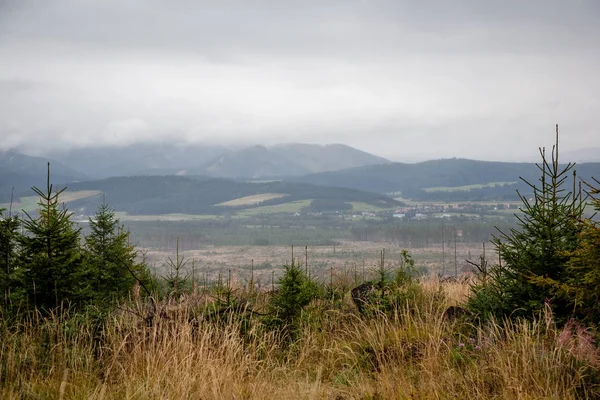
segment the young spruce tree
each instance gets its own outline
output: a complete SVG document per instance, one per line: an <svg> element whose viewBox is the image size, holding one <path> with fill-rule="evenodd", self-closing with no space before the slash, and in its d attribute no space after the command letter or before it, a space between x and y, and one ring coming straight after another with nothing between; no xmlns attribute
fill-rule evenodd
<svg viewBox="0 0 600 400"><path fill-rule="evenodd" d="M516 215L519 221L518 227L507 232L501 232L492 240L502 260L501 265L493 266L488 283L474 287L474 295L470 300L470 307L482 317L491 316L530 317L544 308L545 303L550 304L557 317L564 320L571 312L566 302L540 280L547 279L563 283L568 277L568 266L570 255L579 245L583 210L582 203L575 194L565 189L569 177L576 179L575 173L570 174L575 164L559 165L558 156L558 124L556 130L556 144L553 148L550 162L546 157L545 150L541 149L542 162L537 165L541 172L539 183L534 184L522 179L533 191L532 200L518 192L522 205L522 215Z"/></svg>
<svg viewBox="0 0 600 400"><path fill-rule="evenodd" d="M588 324L598 324L600 312L600 223L591 218L585 218L582 222L582 228L579 234L579 246L566 254L569 258L565 275L559 279L548 276L536 278L536 283L549 289L553 294L564 302L571 316ZM600 186L597 188L589 185L589 202L597 212L600 212L600 198L597 197L600 192ZM596 180L596 184L600 185L600 181Z"/></svg>
<svg viewBox="0 0 600 400"><path fill-rule="evenodd" d="M149 274L145 265L136 262L136 254L135 247L129 244L129 233L115 216L114 212L104 201L97 211L94 217L89 219L91 232L85 239L85 251L88 271L95 298L103 302L125 298L136 282L136 278L145 281L149 280Z"/></svg>
<svg viewBox="0 0 600 400"><path fill-rule="evenodd" d="M2 301L4 301L9 293L10 285L10 281L15 268L16 243L17 239L18 231L20 224L18 217L11 215L10 212L5 214L5 209L0 208L0 296L2 296Z"/></svg>
<svg viewBox="0 0 600 400"><path fill-rule="evenodd" d="M27 218L22 222L27 233L18 237L20 252L18 256L19 261L15 274L17 284L15 289L14 297L16 301L33 308L47 312L63 305L78 305L86 301L86 284L82 253L80 249L80 229L76 228L71 220L67 209L59 206L59 196L65 189L54 191L50 181L50 168L48 163L47 189L43 191L34 186L33 190L40 198L38 205L38 217L34 218L29 214L25 212Z"/></svg>

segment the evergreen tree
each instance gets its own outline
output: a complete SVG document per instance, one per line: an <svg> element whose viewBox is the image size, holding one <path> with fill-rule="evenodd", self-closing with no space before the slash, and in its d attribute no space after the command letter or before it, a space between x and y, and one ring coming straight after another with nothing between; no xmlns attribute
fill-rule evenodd
<svg viewBox="0 0 600 400"><path fill-rule="evenodd" d="M163 278L167 285L167 294L173 297L177 297L183 294L189 287L189 283L190 274L183 271L184 267L187 265L188 261L185 257L180 256L179 247L179 237L176 238L176 256L175 261L169 257L167 260L167 267L169 268L169 272L167 276Z"/></svg>
<svg viewBox="0 0 600 400"><path fill-rule="evenodd" d="M566 273L563 279L556 279L549 276L537 277L536 283L550 289L553 294L564 302L572 317L582 320L588 323L597 324L600 311L600 224L590 218L582 220L582 228L579 234L579 243L576 249L565 254L569 257ZM600 190L590 186L591 205L600 213L600 199L594 196L599 194Z"/></svg>
<svg viewBox="0 0 600 400"><path fill-rule="evenodd" d="M136 282L136 278L145 280L149 280L149 273L144 265L136 262L136 254L135 247L129 244L130 232L126 230L106 203L103 203L98 209L94 217L89 219L91 232L85 239L85 244L87 268L94 292L93 296L100 300L125 298Z"/></svg>
<svg viewBox="0 0 600 400"><path fill-rule="evenodd" d="M284 274L279 280L279 290L271 299L271 305L273 309L276 323L282 325L290 325L294 323L300 315L305 306L309 304L311 300L318 296L319 289L316 283L307 276L301 267L292 260L292 264L284 266L285 270Z"/></svg>
<svg viewBox="0 0 600 400"><path fill-rule="evenodd" d="M470 301L471 308L482 316L493 314L498 316L509 315L514 317L530 316L544 308L544 303L549 303L559 318L565 318L570 312L565 301L553 293L548 286L540 283L540 279L548 278L563 283L568 277L569 254L577 248L580 240L581 222L583 207L574 194L565 190L565 184L574 165L570 163L563 167L559 166L558 159L558 125L556 143L553 148L551 159L548 162L544 149L539 149L543 160L538 166L542 174L538 185L523 180L534 192L531 200L517 192L523 204L523 215L517 215L519 227L500 234L492 239L503 263L492 267L488 283L474 287L475 292Z"/></svg>
<svg viewBox="0 0 600 400"><path fill-rule="evenodd" d="M54 191L50 181L50 167L48 163L47 187L45 192L34 186L33 190L40 198L38 212L39 216L34 218L27 213L23 225L28 234L19 236L20 251L19 256L19 263L15 272L18 284L14 296L17 301L24 301L30 306L46 311L59 307L64 302L76 305L86 301L86 283L80 247L80 229L75 227L66 208L59 209L59 196L65 189Z"/></svg>
<svg viewBox="0 0 600 400"><path fill-rule="evenodd" d="M0 294L4 299L10 287L10 282L15 266L16 241L20 224L18 217L9 214L11 213L5 214L6 209L0 208Z"/></svg>

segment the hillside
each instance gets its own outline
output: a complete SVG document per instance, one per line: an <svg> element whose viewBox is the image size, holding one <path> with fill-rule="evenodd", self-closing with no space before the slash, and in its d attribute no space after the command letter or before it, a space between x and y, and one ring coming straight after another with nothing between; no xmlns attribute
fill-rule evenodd
<svg viewBox="0 0 600 400"><path fill-rule="evenodd" d="M71 182L79 180L88 179L87 176L57 161L41 157L33 157L12 151L0 152L0 203L10 201L11 191L14 186L16 195L17 194L27 191L33 186L40 186L45 185L47 172L47 162L51 163L52 182L59 184Z"/></svg>
<svg viewBox="0 0 600 400"><path fill-rule="evenodd" d="M220 155L231 151L223 146L215 145L193 144L168 144L138 143L120 147L113 146L80 148L61 152L53 152L50 156L93 178L106 178L116 176L150 175L185 173L188 168L195 168Z"/></svg>
<svg viewBox="0 0 600 400"><path fill-rule="evenodd" d="M326 145L302 144L282 144L270 147L260 146L255 146L228 153L220 156L208 163L198 172L220 177L241 177L250 178L296 176L319 172L339 170L359 166L388 163L388 160L373 155L351 147L339 144Z"/></svg>
<svg viewBox="0 0 600 400"><path fill-rule="evenodd" d="M280 154L271 151L263 146L254 146L222 155L206 164L201 168L193 171L200 174L204 173L216 177L235 177L256 178L304 175L312 171L294 162L293 157L289 158Z"/></svg>
<svg viewBox="0 0 600 400"><path fill-rule="evenodd" d="M101 192L96 196L75 201L69 204L69 208L84 214L93 214L104 196L112 208L132 214L166 214L173 213L196 214L221 214L261 206L282 204L296 201L317 199L341 202L362 202L381 207L394 207L400 203L386 196L347 188L331 187L323 187L309 184L285 182L237 182L229 180L203 177L165 176L143 176L141 177L119 177L96 181L74 183L68 186L69 191L96 190ZM240 206L220 205L237 199L265 194L265 201L250 203L239 202Z"/></svg>
<svg viewBox="0 0 600 400"><path fill-rule="evenodd" d="M237 178L257 178L291 176L300 176L306 174L374 164L388 163L387 160L345 145L284 144L272 146L227 147L218 145L179 143L139 143L120 147L89 147L49 153L48 157L57 160L90 177L97 179L119 176L150 175L209 175L214 177Z"/></svg>
<svg viewBox="0 0 600 400"><path fill-rule="evenodd" d="M573 162L595 162L600 162L600 147L589 147L580 149L565 151L561 151L561 159Z"/></svg>
<svg viewBox="0 0 600 400"><path fill-rule="evenodd" d="M381 193L401 192L405 197L416 197L458 199L470 197L479 191L488 193L494 196L509 194L514 197L516 188L527 189L518 178L522 177L532 182L536 182L539 176L539 171L534 163L522 163L492 162L463 159L442 159L412 164L402 163L393 163L382 165L374 165L329 172L308 175L303 177L291 178L290 181L307 183L319 185L345 187ZM577 164L576 169L580 177L589 180L591 176L600 177L600 163ZM460 187L468 185L486 185L492 182L502 182L508 184L468 190L447 192L441 191L426 191L423 189L442 187Z"/></svg>

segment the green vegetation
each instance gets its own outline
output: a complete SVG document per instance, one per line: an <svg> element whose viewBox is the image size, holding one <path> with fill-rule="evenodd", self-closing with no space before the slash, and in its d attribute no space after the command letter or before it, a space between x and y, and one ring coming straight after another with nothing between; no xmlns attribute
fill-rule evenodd
<svg viewBox="0 0 600 400"><path fill-rule="evenodd" d="M293 201L281 204L251 208L243 210L238 211L235 215L242 217L253 216L263 214L288 213L292 213L301 212L305 207L310 206L311 200L301 200L297 201Z"/></svg>
<svg viewBox="0 0 600 400"><path fill-rule="evenodd" d="M469 191L473 189L491 188L499 186L515 185L519 182L490 182L485 184L475 184L453 187L438 187L426 188L422 189L426 192L447 191L453 192L451 191Z"/></svg>
<svg viewBox="0 0 600 400"><path fill-rule="evenodd" d="M47 188L45 192L35 187L34 191L39 197L39 217L35 218L26 213L27 219L23 221L23 226L29 234L17 236L20 250L18 260L18 265L13 276L8 278L14 280L14 289L12 296L17 304L29 305L34 309L38 309L48 313L60 306L66 301L78 306L85 303L89 295L86 277L87 271L79 244L79 231L71 220L66 209L59 210L59 196L62 191L54 192L48 176Z"/></svg>
<svg viewBox="0 0 600 400"><path fill-rule="evenodd" d="M59 199L58 198L59 203L63 203L67 204L71 202L101 195L101 192L92 190L85 190L87 191L66 192L68 191L61 192ZM27 212L31 212L36 210L38 206L39 200L40 200L38 196L24 196L19 198L19 202L12 205L14 209L20 209ZM8 204L5 206L9 206Z"/></svg>
<svg viewBox="0 0 600 400"><path fill-rule="evenodd" d="M358 201L385 207L393 207L401 204L386 196L352 189L335 187L323 187L307 184L284 182L279 181L258 183L246 182L238 182L222 179L195 178L180 176L140 176L134 177L112 178L100 181L75 183L70 186L71 191L92 190L101 191L113 208L131 215L182 214L230 214L238 211L297 202L307 200ZM70 207L87 212L95 209L102 203L102 196L97 196L71 202ZM223 203L250 196L267 196L272 196L258 203L222 206ZM273 197L272 194L286 195Z"/></svg>
<svg viewBox="0 0 600 400"><path fill-rule="evenodd" d="M111 301L117 301L127 297L132 287L136 284L138 279L144 282L149 282L148 270L144 264L137 262L137 252L134 246L129 244L129 234L115 217L114 211L109 208L107 204L102 204L96 213L94 218L90 218L89 223L91 232L85 239L85 247L84 254L89 274L87 281L92 284L93 294L97 298L93 302L101 302L105 304Z"/></svg>
<svg viewBox="0 0 600 400"><path fill-rule="evenodd" d="M285 194L267 193L263 193L263 194L247 196L236 199L231 200L215 205L218 206L231 206L236 207L234 206L256 205L268 200L279 198L286 196ZM261 183L266 183L265 181Z"/></svg>
<svg viewBox="0 0 600 400"><path fill-rule="evenodd" d="M65 207L60 208L59 202L64 189L56 191L50 181L50 170L48 165L47 185L45 190L33 188L39 200L36 218L25 211L26 219L20 220L10 214L2 219L0 235L4 267L2 275L3 302L8 312L32 311L50 315L64 308L82 309L89 305L101 305L105 307L126 297L135 283L147 283L150 278L145 266L137 263L134 248L128 244L129 233L123 230L113 212L104 204L90 222L91 232L85 239L86 246L82 247L80 230L71 219L71 215Z"/></svg>
<svg viewBox="0 0 600 400"><path fill-rule="evenodd" d="M522 194L527 196L532 194L529 187L523 183L487 186L489 182L513 183L518 176L531 182L537 179L537 169L533 163L492 162L463 159L442 159L411 164L405 163L395 163L366 166L344 170L319 173L291 179L291 181L308 183L332 187L346 187L380 193L402 193L402 198L423 201L501 201L518 200L515 189L520 190ZM600 176L600 163L586 163L578 166L578 176L589 181L592 176ZM470 190L443 190L427 191L426 188L451 188L473 186Z"/></svg>
<svg viewBox="0 0 600 400"><path fill-rule="evenodd" d="M499 264L489 266L484 257L477 267L482 277L481 283L474 287L474 293L469 302L470 307L480 318L533 317L546 308L551 309L558 321L564 323L573 318L590 321L590 315L597 315L597 292L598 274L594 257L597 253L596 242L598 223L584 217L584 198L581 189L577 190L576 175L571 164L561 167L558 162L558 130L557 126L557 140L549 162L541 149L542 161L539 166L541 176L537 185L526 181L533 192L533 200L520 195L523 205L523 213L519 218L518 228L500 232L493 241L500 257ZM592 197L592 201L599 211L600 201ZM597 194L597 190L592 188L591 195ZM573 182L566 181L572 176Z"/></svg>

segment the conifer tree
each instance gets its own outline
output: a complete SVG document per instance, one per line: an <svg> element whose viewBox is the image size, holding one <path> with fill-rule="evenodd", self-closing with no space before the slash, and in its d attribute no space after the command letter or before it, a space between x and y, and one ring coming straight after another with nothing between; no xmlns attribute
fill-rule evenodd
<svg viewBox="0 0 600 400"><path fill-rule="evenodd" d="M582 226L579 236L580 242L575 250L565 253L569 258L565 275L559 279L546 276L536 278L536 283L549 289L552 293L563 301L571 316L588 323L597 324L600 312L600 223L589 217L582 220ZM596 196L600 193L599 189L589 185L590 202L596 212L600 212L600 199ZM596 180L596 184L600 185L600 182Z"/></svg>
<svg viewBox="0 0 600 400"><path fill-rule="evenodd" d="M571 192L566 190L566 185L574 165L570 163L562 167L558 163L558 124L556 130L556 144L553 148L550 161L547 160L544 148L540 150L542 161L538 166L542 175L537 184L523 180L533 191L532 199L518 193L523 204L522 215L517 215L519 222L517 227L501 233L492 240L502 260L501 265L492 266L490 283L474 287L475 294L470 300L471 307L480 314L510 315L514 317L530 316L539 311L548 303L560 318L564 318L570 313L564 300L554 294L547 286L540 283L540 279L548 278L563 283L568 274L567 266L570 258L569 254L578 247L583 209L581 201Z"/></svg>
<svg viewBox="0 0 600 400"><path fill-rule="evenodd" d="M11 215L10 212L5 214L6 209L0 208L0 294L4 299L10 287L10 282L15 266L16 241L20 224L18 217Z"/></svg>
<svg viewBox="0 0 600 400"><path fill-rule="evenodd" d="M273 309L276 321L281 324L292 324L300 315L304 307L308 305L312 299L318 296L319 290L317 284L306 275L301 267L292 259L292 264L284 266L285 270L284 274L279 280L279 291L271 299L271 305Z"/></svg>
<svg viewBox="0 0 600 400"><path fill-rule="evenodd" d="M59 208L59 196L65 189L55 191L50 182L50 167L48 163L47 187L45 192L33 186L34 191L40 198L38 205L38 216L35 218L25 211L26 219L22 222L27 234L19 236L20 249L18 266L15 272L18 283L15 294L16 301L24 301L31 307L46 311L59 307L64 303L77 305L85 301L86 283L80 247L80 229L76 228L70 217L69 211L65 207Z"/></svg>
<svg viewBox="0 0 600 400"><path fill-rule="evenodd" d="M85 239L85 247L87 267L95 296L98 300L117 299L125 297L136 283L136 278L147 280L149 276L147 269L144 265L136 262L136 254L135 247L129 244L129 233L115 216L114 212L104 201L97 211L94 217L89 219L91 232Z"/></svg>

